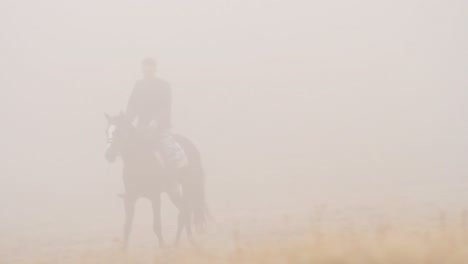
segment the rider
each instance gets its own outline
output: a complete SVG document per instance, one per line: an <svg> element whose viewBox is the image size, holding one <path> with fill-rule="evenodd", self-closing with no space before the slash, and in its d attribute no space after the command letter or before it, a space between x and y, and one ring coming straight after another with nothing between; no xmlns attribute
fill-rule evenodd
<svg viewBox="0 0 468 264"><path fill-rule="evenodd" d="M131 123L136 122L137 127L150 132L152 128L156 127L159 133L160 153L167 168L178 168L184 166L187 161L186 156L182 148L174 138L170 130L171 126L171 88L168 82L156 77L157 63L153 58L147 58L142 61L142 67L143 79L137 81L128 102L126 113Z"/></svg>

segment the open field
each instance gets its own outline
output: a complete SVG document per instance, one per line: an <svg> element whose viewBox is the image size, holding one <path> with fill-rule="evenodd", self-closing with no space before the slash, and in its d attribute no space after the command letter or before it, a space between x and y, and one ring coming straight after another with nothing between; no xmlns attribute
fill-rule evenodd
<svg viewBox="0 0 468 264"><path fill-rule="evenodd" d="M386 1L362 0L311 1L259 0L190 0L168 1L146 0L0 0L0 264L152 264L161 263L254 264L468 264L468 0L406 0ZM157 203L137 201L128 251L122 253L124 214L132 211L126 198L156 196L161 192L161 230L168 245L176 235L178 208L202 208L200 201L205 200L213 218L195 239L197 246L189 245L184 236L180 247L160 250L154 229L159 232ZM171 133L184 136L194 144L182 144L188 156L187 167L177 175L171 159L182 152L167 135ZM190 183L181 185L184 203L171 202L165 192L176 191L175 181ZM121 116L111 121L108 116Z"/></svg>
<svg viewBox="0 0 468 264"><path fill-rule="evenodd" d="M317 207L314 213L307 218L283 216L274 221L266 221L246 214L242 221L229 221L228 215L212 224L205 233L198 236L198 246L183 244L179 249L171 248L163 250L157 249L151 232L136 231L131 249L125 255L120 249L120 239L116 237L112 239L97 233L94 240L72 239L63 238L59 244L51 238L47 244L47 235L41 243L42 251L19 252L3 252L3 256L10 256L0 263L25 264L43 264L68 263L72 264L129 263L288 263L359 264L391 264L448 263L453 264L468 263L468 215L466 211L448 212L438 211L431 214L404 214L399 210L399 214L376 210L357 213L356 209L352 211L338 213L324 207ZM137 229L147 229L143 223Z"/></svg>

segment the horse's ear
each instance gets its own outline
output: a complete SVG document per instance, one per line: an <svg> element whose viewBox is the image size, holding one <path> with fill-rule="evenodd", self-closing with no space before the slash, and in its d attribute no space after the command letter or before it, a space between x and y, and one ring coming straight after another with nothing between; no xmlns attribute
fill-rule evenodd
<svg viewBox="0 0 468 264"><path fill-rule="evenodd" d="M112 119L110 115L106 113L104 113L106 119L108 123L111 123L112 121Z"/></svg>

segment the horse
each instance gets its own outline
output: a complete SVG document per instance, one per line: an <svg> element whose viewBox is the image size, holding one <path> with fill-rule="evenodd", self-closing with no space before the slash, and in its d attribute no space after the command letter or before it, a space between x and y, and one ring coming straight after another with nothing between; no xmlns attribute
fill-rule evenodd
<svg viewBox="0 0 468 264"><path fill-rule="evenodd" d="M106 114L107 124L106 132L108 143L105 153L106 160L111 164L120 156L123 166L122 174L125 192L120 195L124 202L125 216L123 235L123 249L126 250L128 246L134 214L135 203L140 198L146 198L151 201L153 213L153 228L161 248L167 247L162 232L162 228L160 208L161 201L160 197L163 192L167 193L171 201L179 211L176 236L174 242L178 246L182 234L185 229L188 240L193 244L192 226L202 230L206 223L208 212L205 197L205 178L199 150L188 138L177 134L173 135L175 139L183 148L187 156L188 162L184 167L170 170L164 166L157 154L159 146L154 131L139 128L131 124L123 112L119 115L113 117Z"/></svg>

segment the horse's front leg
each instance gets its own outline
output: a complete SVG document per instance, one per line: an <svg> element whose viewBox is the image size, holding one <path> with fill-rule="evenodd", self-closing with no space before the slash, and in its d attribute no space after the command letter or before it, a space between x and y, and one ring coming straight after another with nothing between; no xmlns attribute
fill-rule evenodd
<svg viewBox="0 0 468 264"><path fill-rule="evenodd" d="M162 232L161 213L161 200L159 195L158 195L152 199L153 217L153 227L154 231L157 236L160 248L165 248L166 246L165 240L164 240Z"/></svg>
<svg viewBox="0 0 468 264"><path fill-rule="evenodd" d="M136 198L131 198L127 196L123 196L124 206L125 210L125 214L124 235L124 239L123 250L127 250L129 242L129 239L131 231L131 227L133 222L134 214L134 210L135 206Z"/></svg>

